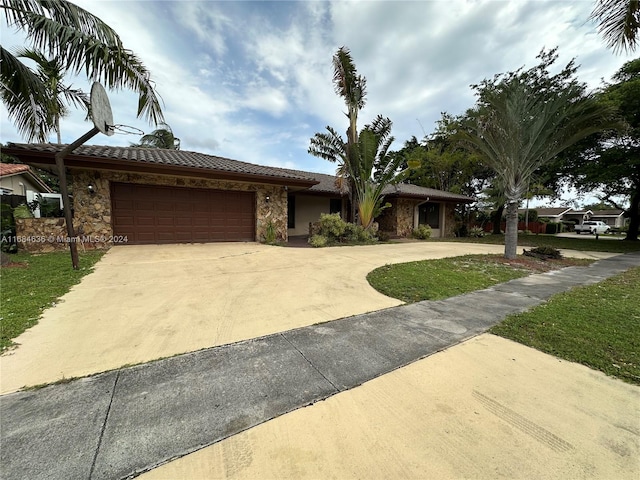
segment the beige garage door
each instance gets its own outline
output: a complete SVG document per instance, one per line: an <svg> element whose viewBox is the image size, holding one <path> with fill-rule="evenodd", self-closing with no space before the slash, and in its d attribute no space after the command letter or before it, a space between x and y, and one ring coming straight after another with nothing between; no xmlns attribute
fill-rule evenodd
<svg viewBox="0 0 640 480"><path fill-rule="evenodd" d="M153 244L210 242L225 241L253 241L255 237L255 196L253 192L231 191L112 183L111 192L113 233L117 236L126 236L129 244Z"/></svg>

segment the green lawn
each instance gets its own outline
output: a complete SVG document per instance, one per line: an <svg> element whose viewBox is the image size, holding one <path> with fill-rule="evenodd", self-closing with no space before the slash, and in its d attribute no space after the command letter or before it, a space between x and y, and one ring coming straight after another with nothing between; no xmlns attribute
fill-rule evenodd
<svg viewBox="0 0 640 480"><path fill-rule="evenodd" d="M12 340L24 331L37 323L43 310L54 304L57 299L69 291L72 285L79 283L80 279L91 271L95 263L100 259L104 252L85 252L80 255L80 269L76 271L72 269L70 256L68 252L57 252L38 255L33 255L22 253L11 255L12 261L25 264L22 266L4 267L0 269L0 351L4 350L13 344Z"/></svg>
<svg viewBox="0 0 640 480"><path fill-rule="evenodd" d="M594 236L580 235L573 238L557 237L553 235L533 235L518 234L518 246L531 247L548 245L558 249L569 249L583 251L596 251L618 253L624 253L640 251L640 241L634 242L630 241L603 239L596 240ZM428 240L430 241L461 242L472 243L495 244L504 245L504 234L499 235L490 235L480 238L448 238Z"/></svg>
<svg viewBox="0 0 640 480"><path fill-rule="evenodd" d="M575 288L568 292L554 296L550 301L527 312L510 316L501 323L490 330L494 334L502 336L570 361L580 363L640 386L640 266L596 285Z"/></svg>
<svg viewBox="0 0 640 480"><path fill-rule="evenodd" d="M415 302L425 300L436 300L484 288L513 279L523 277L533 273L570 265L586 265L589 261L573 259L546 262L521 256L515 261L510 262L504 259L502 255L467 255L465 256L388 265L378 268L368 274L367 279L373 287L385 295L407 302Z"/></svg>
<svg viewBox="0 0 640 480"><path fill-rule="evenodd" d="M566 360L583 364L631 383L640 385L640 266L596 285L577 287L568 292L554 296L551 300L527 312L507 317L502 323L492 328L490 332L516 341ZM383 294L408 302L435 300L457 295L551 268L559 268L568 264L588 264L585 260L567 259L555 264L520 256L512 263L497 255L469 255L465 256L384 266L373 271L367 277L371 285Z"/></svg>

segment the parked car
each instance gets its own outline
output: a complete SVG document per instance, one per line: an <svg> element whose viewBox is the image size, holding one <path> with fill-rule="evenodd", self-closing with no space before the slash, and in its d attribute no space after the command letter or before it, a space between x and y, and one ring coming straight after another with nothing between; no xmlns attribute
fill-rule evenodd
<svg viewBox="0 0 640 480"><path fill-rule="evenodd" d="M609 225L601 221L585 221L581 224L578 224L574 227L577 234L583 233L594 234L600 234L609 233L611 229Z"/></svg>

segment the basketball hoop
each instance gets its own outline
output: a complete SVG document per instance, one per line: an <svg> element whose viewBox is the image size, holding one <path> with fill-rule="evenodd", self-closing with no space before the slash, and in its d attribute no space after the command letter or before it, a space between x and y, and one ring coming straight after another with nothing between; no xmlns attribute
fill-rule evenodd
<svg viewBox="0 0 640 480"><path fill-rule="evenodd" d="M144 131L136 127L121 124L117 125L110 126L113 133L124 135L137 135L141 136L144 135Z"/></svg>
<svg viewBox="0 0 640 480"><path fill-rule="evenodd" d="M103 86L99 82L94 82L92 86L90 94L91 116L94 126L102 133L111 137L114 133L113 128L113 117L109 99Z"/></svg>

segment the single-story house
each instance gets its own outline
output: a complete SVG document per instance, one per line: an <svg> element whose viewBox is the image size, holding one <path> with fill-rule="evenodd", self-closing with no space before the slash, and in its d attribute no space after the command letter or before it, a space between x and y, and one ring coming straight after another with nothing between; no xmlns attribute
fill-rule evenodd
<svg viewBox="0 0 640 480"><path fill-rule="evenodd" d="M619 209L615 209L611 210L595 210L577 211L572 212L578 216L582 215L583 220L601 221L614 228L620 228L624 227L625 223L624 211Z"/></svg>
<svg viewBox="0 0 640 480"><path fill-rule="evenodd" d="M290 235L307 235L310 223L318 220L320 213L338 212L344 215L348 207L348 195L335 187L335 176L259 165L195 152L142 148L84 145L74 150L65 160L73 197L74 226L78 234L95 239L93 246L100 247L125 239L128 244L146 244L230 241L259 241L264 239L267 227L274 227L278 241L286 241ZM427 223L435 229L434 236L450 236L453 231L453 210L457 204L474 202L470 197L409 185L400 185L387 188L385 199L392 204L379 219L380 228L394 235L408 235L418 224ZM55 156L64 146L55 144L8 144L2 152L16 157L25 163L56 173ZM32 231L21 232L28 235L41 234L33 224Z"/></svg>
<svg viewBox="0 0 640 480"><path fill-rule="evenodd" d="M529 208L529 210L536 210L539 218L545 218L552 222L572 222L578 224L582 224L585 220L602 221L608 225L615 228L621 228L625 225L624 210L575 210L570 207L554 207L552 208L542 207L540 208ZM524 215L526 209L519 209L519 213Z"/></svg>
<svg viewBox="0 0 640 480"><path fill-rule="evenodd" d="M0 163L0 193L3 195L13 195L26 196L28 191L43 193L52 193L51 188L38 177L31 169L28 165L22 164L12 164Z"/></svg>

